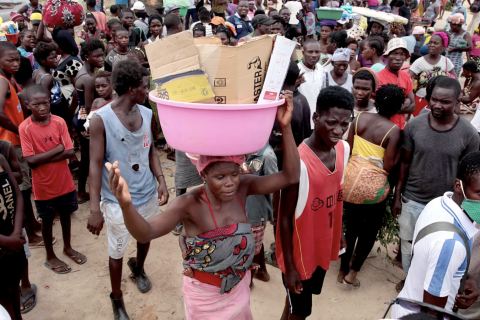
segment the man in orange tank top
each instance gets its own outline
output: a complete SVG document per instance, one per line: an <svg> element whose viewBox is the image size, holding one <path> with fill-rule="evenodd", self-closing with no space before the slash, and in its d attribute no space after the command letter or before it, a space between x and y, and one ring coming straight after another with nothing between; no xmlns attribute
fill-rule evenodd
<svg viewBox="0 0 480 320"><path fill-rule="evenodd" d="M316 109L313 115L314 129L312 135L298 147L301 165L300 182L282 190L279 217L276 239L278 264L283 273L282 278L287 291L286 303L281 320L306 319L312 312L312 294L320 295L326 273L332 260L338 260L339 249L345 247L342 229L343 189L344 170L350 153L349 146L342 138L352 120L354 103L353 95L342 87L332 86L322 90L317 98Z"/></svg>

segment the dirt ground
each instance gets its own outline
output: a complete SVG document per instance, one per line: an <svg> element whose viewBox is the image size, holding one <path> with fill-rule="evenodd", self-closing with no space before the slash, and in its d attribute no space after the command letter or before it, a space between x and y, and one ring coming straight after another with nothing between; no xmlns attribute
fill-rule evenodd
<svg viewBox="0 0 480 320"><path fill-rule="evenodd" d="M64 260L72 267L72 272L64 275L58 275L44 267L45 253L43 249L32 250L32 256L29 260L30 281L38 286L37 306L23 317L27 320L94 320L113 319L112 309L109 297L110 289L108 262L107 238L105 227L99 236L92 235L86 228L91 204L88 202L79 206L79 210L72 215L72 244L75 249L87 255L88 259L85 265L78 266L68 258ZM182 259L177 237L170 233L162 238L153 241L145 265L145 269L153 284L151 291L143 295L128 277L130 273L126 264L127 258L136 255L136 240L130 239L124 261L122 288L127 312L132 320L144 320L185 319L182 292ZM404 277L403 271L387 262L384 251L375 257L367 259L358 276L362 283L360 290L354 290L335 283L339 262L332 262L326 277L322 294L314 297L312 316L308 319L363 320L381 319L391 299L396 297L395 284ZM270 320L278 320L283 310L286 294L282 283L280 270L267 265L271 278L267 284L255 279L251 297L251 308L255 319ZM174 181L175 163L166 159L165 153L159 151L171 199L175 198ZM60 223L54 224L54 234L58 241L53 247L60 259L66 258L62 255L62 237ZM265 247L269 248L274 239L272 226L268 225L265 237ZM442 29L450 13L446 11L443 21L438 21L435 29ZM111 3L106 0L107 9ZM379 246L377 242L373 251ZM470 13L467 21L471 21Z"/></svg>

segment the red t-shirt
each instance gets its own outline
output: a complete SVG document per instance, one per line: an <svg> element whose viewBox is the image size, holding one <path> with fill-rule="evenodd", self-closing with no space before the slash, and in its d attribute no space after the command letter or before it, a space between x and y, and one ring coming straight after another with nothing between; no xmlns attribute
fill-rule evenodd
<svg viewBox="0 0 480 320"><path fill-rule="evenodd" d="M385 67L384 69L377 73L379 81L378 87L385 84L395 84L405 89L405 97L413 91L413 84L410 76L407 72L400 70L399 71L398 77L394 74L387 70ZM405 114L396 114L390 118L390 121L398 126L402 130L404 129L406 122L405 118ZM413 100L412 103L416 103Z"/></svg>
<svg viewBox="0 0 480 320"><path fill-rule="evenodd" d="M343 183L344 171L349 155L349 146L344 140L335 145L336 157L335 170L331 173L309 147L303 142L298 148L301 161L301 172L297 203L293 220L293 233L292 237L293 255L293 262L301 280L309 280L318 266L325 270L329 269L330 261L338 260L338 256L342 229L343 193ZM281 241L280 228L277 228L276 241L276 254L278 264L282 272L286 272Z"/></svg>
<svg viewBox="0 0 480 320"><path fill-rule="evenodd" d="M32 121L30 116L20 124L19 129L22 150L24 157L27 157L47 152L53 149L59 144L62 143L66 151L74 148L65 122L62 118L51 114L50 124L44 125L40 125ZM67 158L64 160L40 165L32 170L32 181L34 200L49 200L71 192L75 190L74 182L68 166Z"/></svg>
<svg viewBox="0 0 480 320"><path fill-rule="evenodd" d="M103 12L97 11L93 12L89 12L93 14L96 20L97 24L97 29L100 30L105 31L106 29L107 19L106 15Z"/></svg>

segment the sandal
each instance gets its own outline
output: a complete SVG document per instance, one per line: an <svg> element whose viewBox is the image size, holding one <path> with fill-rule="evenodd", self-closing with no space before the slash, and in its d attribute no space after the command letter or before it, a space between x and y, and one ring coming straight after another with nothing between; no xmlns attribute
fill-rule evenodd
<svg viewBox="0 0 480 320"><path fill-rule="evenodd" d="M52 267L47 263L45 261L44 266L51 270L55 273L60 274L65 274L71 272L71 268L63 271L58 271L56 270L63 267L67 267L69 266L65 263L62 264L64 265L55 266L57 267Z"/></svg>
<svg viewBox="0 0 480 320"><path fill-rule="evenodd" d="M45 245L43 239L42 241L35 245L33 245L29 244L29 248L32 249L41 248L45 248ZM52 242L52 246L53 245L55 244L57 240L54 238Z"/></svg>
<svg viewBox="0 0 480 320"><path fill-rule="evenodd" d="M355 289L359 289L360 287L360 280L356 279L356 282L355 283L351 283L344 279L343 282L348 285Z"/></svg>
<svg viewBox="0 0 480 320"><path fill-rule="evenodd" d="M277 262L273 260L273 255L276 253L269 251L265 251L265 263L273 266L277 268L279 268Z"/></svg>
<svg viewBox="0 0 480 320"><path fill-rule="evenodd" d="M182 233L183 225L184 224L180 224L176 226L172 231L173 234L177 236L178 236Z"/></svg>
<svg viewBox="0 0 480 320"><path fill-rule="evenodd" d="M23 314L27 313L33 309L35 307L36 303L36 296L37 288L35 284L31 284L31 291L26 297L22 297L20 294L20 301L22 304L24 308L21 312ZM25 303L33 297L33 301L32 303L29 307L25 307Z"/></svg>
<svg viewBox="0 0 480 320"><path fill-rule="evenodd" d="M71 259L76 263L80 265L84 264L87 260L87 257L84 255L78 252L77 253L76 255L72 255L72 256L69 255L64 251L63 250L63 254ZM83 259L82 259L80 255L83 255ZM79 260L81 261L78 261Z"/></svg>

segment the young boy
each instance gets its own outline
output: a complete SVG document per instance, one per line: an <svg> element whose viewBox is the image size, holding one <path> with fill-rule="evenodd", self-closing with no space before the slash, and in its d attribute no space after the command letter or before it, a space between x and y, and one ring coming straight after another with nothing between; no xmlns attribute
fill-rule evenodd
<svg viewBox="0 0 480 320"><path fill-rule="evenodd" d="M130 186L133 204L142 215L142 219L149 220L160 214L159 205L165 204L168 200L168 193L160 162L153 143L151 126L152 116L152 111L138 104L144 102L149 92L150 84L148 71L135 61L125 60L119 62L112 75L112 83L118 95L115 101L101 108L92 119L90 123L91 144L90 165L90 182L91 212L88 222L88 229L94 234L98 235L103 227L103 220L107 226L110 277L112 289L110 296L115 319L128 319L123 300L121 288L123 258L130 238L130 234L125 225L120 205L109 189L108 180L108 173L103 165L107 161L114 161L118 159L123 159L122 173ZM137 242L137 252L136 257L131 257L127 263L132 273L130 277L136 284L140 292L145 293L151 289L152 284L144 270L144 265L150 246L149 242ZM157 180L160 185L157 189Z"/></svg>
<svg viewBox="0 0 480 320"><path fill-rule="evenodd" d="M77 192L68 166L67 159L74 155L73 145L65 122L62 118L50 114L50 93L47 88L39 85L28 87L26 94L26 106L33 114L20 124L19 129L22 150L26 161L32 170L32 177L33 193L38 216L42 219L42 233L45 244L46 254L45 266L58 274L64 274L71 271L71 267L57 257L53 250L52 239L52 229L55 213L59 213L61 222L64 245L63 254L70 258L77 264L83 264L88 260L86 256L74 250L70 245L71 235L71 213L78 209Z"/></svg>
<svg viewBox="0 0 480 320"><path fill-rule="evenodd" d="M320 295L326 272L329 268L330 261L338 259L338 254L343 241L342 224L344 170L349 156L349 145L341 138L348 128L353 114L354 100L352 94L343 88L336 86L322 89L318 97L313 117L314 129L312 135L298 147L301 164L300 182L281 191L281 201L276 238L276 251L278 264L283 274L282 278L287 292L287 297L282 319L294 320L307 318L312 312L312 294Z"/></svg>
<svg viewBox="0 0 480 320"><path fill-rule="evenodd" d="M146 36L141 28L134 26L134 12L130 9L126 8L121 11L119 15L120 20L123 26L129 33L129 42L128 47L131 48L138 46L143 48L143 43L147 40Z"/></svg>
<svg viewBox="0 0 480 320"><path fill-rule="evenodd" d="M115 48L109 52L105 60L104 67L105 71L112 72L115 64L122 60L127 59L128 49L128 41L129 43L128 31L122 27L118 27L114 33L114 40L116 44Z"/></svg>
<svg viewBox="0 0 480 320"><path fill-rule="evenodd" d="M107 23L107 27L106 34L108 41L108 43L106 49L106 54L108 55L117 45L115 41L115 33L118 28L122 27L120 20L116 19L110 19Z"/></svg>

